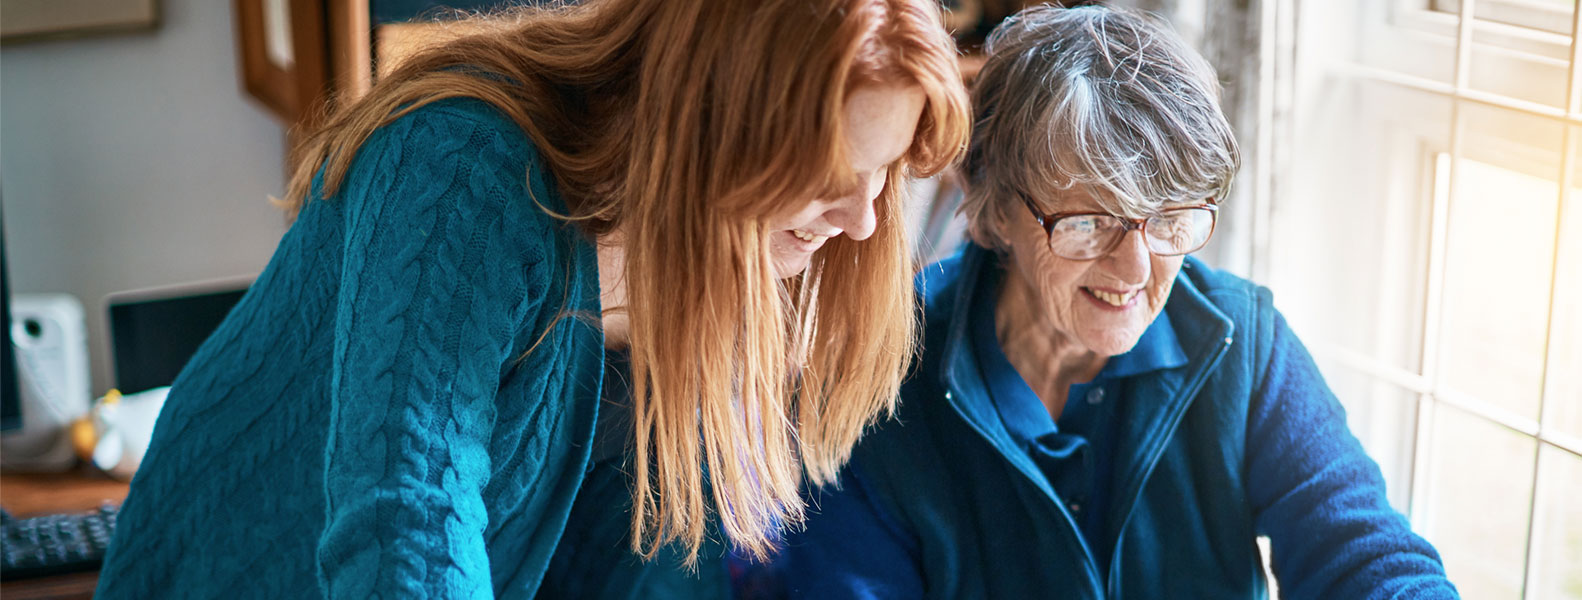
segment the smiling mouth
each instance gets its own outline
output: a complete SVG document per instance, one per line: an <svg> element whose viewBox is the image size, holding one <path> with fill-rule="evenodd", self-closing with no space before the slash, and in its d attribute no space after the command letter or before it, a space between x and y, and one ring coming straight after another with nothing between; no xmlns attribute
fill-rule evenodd
<svg viewBox="0 0 1582 600"><path fill-rule="evenodd" d="M815 234L798 229L791 230L792 235L801 240L814 244L820 244L827 240L829 236Z"/></svg>
<svg viewBox="0 0 1582 600"><path fill-rule="evenodd" d="M1086 292L1092 297L1097 299L1106 304L1116 307L1124 307L1132 303L1140 290L1134 290L1122 294L1118 294L1091 288L1083 287L1082 290Z"/></svg>

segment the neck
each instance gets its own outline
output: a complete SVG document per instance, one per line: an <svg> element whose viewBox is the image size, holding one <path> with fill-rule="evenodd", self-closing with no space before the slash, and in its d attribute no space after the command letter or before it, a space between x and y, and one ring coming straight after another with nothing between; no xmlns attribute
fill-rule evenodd
<svg viewBox="0 0 1582 600"><path fill-rule="evenodd" d="M629 317L626 309L627 290L625 271L625 254L624 235L618 230L598 236L595 240L600 291L601 319L606 348L615 349L626 348L630 339Z"/></svg>
<svg viewBox="0 0 1582 600"><path fill-rule="evenodd" d="M1007 359L1039 397L1054 418L1058 419L1063 409L1069 385L1091 381L1102 369L1108 358L1084 347L1065 334L1048 317L1049 308L1042 304L1015 264L1010 264L1006 270L995 309L996 333Z"/></svg>

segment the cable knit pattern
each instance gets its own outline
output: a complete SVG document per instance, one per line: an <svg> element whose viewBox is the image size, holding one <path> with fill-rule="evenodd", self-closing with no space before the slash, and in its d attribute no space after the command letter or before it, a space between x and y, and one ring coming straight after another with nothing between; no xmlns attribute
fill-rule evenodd
<svg viewBox="0 0 1582 600"><path fill-rule="evenodd" d="M579 233L544 213L564 208L527 137L503 115L475 100L451 100L425 106L379 130L363 145L337 197L309 203L247 295L178 377L121 515L98 589L101 598L533 597L561 535L588 464L603 359L601 334L580 319L555 319L562 311L598 314L595 251Z"/></svg>

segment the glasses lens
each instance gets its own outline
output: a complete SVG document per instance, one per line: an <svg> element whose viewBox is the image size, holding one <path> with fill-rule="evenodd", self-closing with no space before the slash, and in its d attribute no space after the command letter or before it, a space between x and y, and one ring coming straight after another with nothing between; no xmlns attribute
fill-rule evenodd
<svg viewBox="0 0 1582 600"><path fill-rule="evenodd" d="M1214 229L1214 211L1204 208L1185 208L1168 210L1148 221L1146 231L1149 249L1157 255L1178 255L1192 252L1201 248L1206 244Z"/></svg>
<svg viewBox="0 0 1582 600"><path fill-rule="evenodd" d="M1080 215L1061 218L1054 223L1049 240L1051 251L1059 257L1075 260L1084 260L1098 257L1107 251L1117 237L1125 232L1124 224L1120 220L1110 216L1100 215Z"/></svg>

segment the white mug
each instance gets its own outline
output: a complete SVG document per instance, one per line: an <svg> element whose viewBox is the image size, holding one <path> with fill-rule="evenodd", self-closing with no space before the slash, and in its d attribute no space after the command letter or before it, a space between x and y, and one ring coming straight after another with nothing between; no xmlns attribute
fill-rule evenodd
<svg viewBox="0 0 1582 600"><path fill-rule="evenodd" d="M97 438L92 454L92 460L95 466L112 476L122 479L130 479L136 470L149 446L155 423L169 391L170 387L160 387L136 394L121 396L116 401L113 394L95 404L92 412Z"/></svg>

